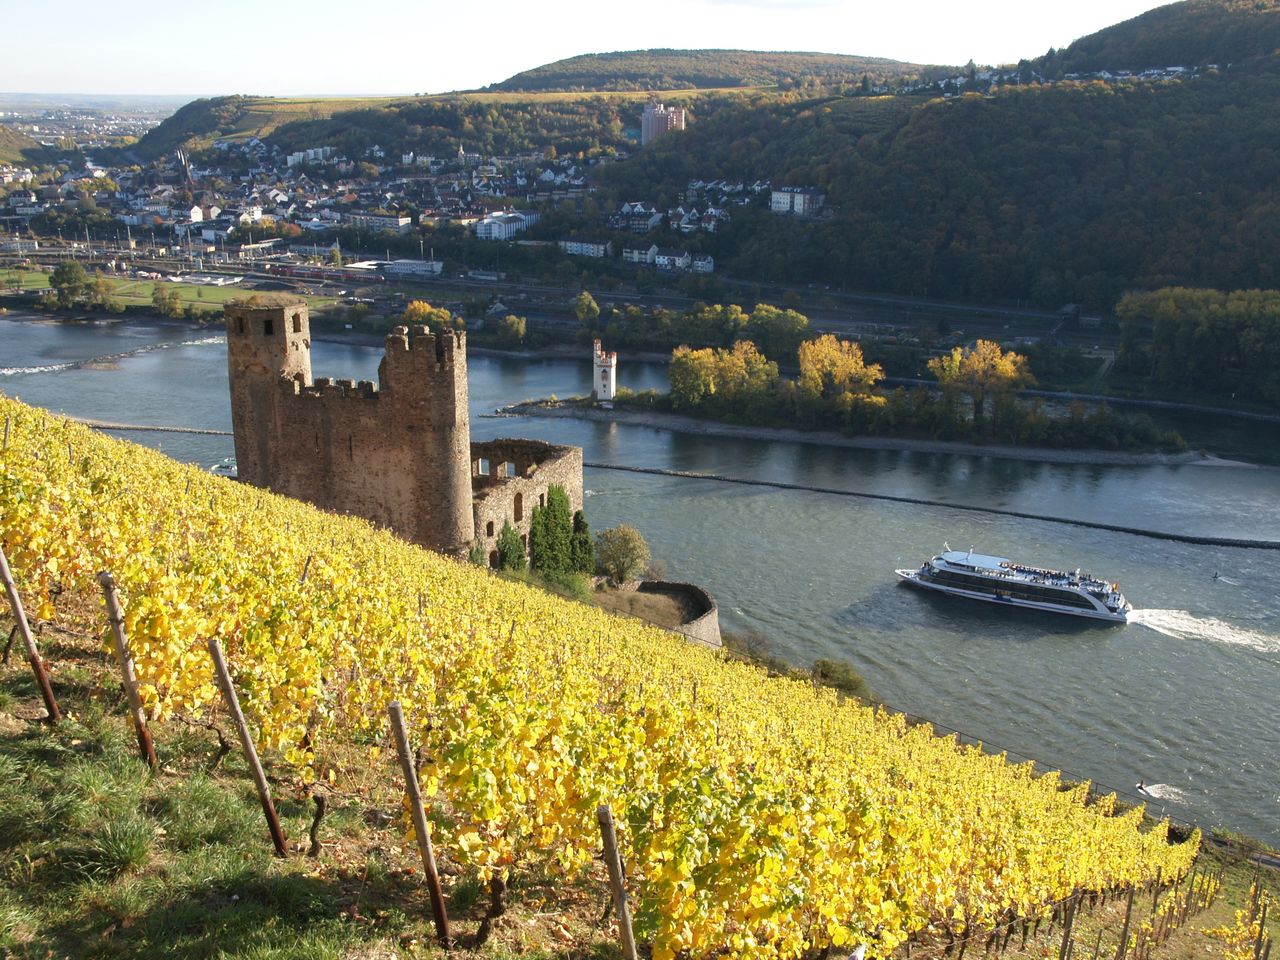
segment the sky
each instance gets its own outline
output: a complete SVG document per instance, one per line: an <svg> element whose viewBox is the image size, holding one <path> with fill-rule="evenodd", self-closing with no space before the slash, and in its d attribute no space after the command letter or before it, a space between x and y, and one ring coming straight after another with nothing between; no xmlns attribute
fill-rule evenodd
<svg viewBox="0 0 1280 960"><path fill-rule="evenodd" d="M474 5L436 0L384 0L366 5L328 0L223 0L207 4L101 3L67 0L59 4L57 29L32 31L6 44L0 62L0 92L138 94L412 94L478 88L539 65L579 54L659 47L813 51L861 55L932 64L1007 63L1032 57L1163 4L1157 0L908 0L651 0L642 6L609 0L562 0L544 4L496 0Z"/></svg>

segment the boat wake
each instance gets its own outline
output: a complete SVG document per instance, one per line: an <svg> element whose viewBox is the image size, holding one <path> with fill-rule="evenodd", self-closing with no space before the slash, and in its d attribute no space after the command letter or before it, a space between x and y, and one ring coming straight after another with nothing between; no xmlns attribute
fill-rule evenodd
<svg viewBox="0 0 1280 960"><path fill-rule="evenodd" d="M1198 617L1186 611L1163 609L1135 609L1129 613L1129 622L1139 624L1174 639L1202 640L1214 643L1245 647L1261 653L1274 654L1280 653L1280 636L1247 629L1214 618Z"/></svg>
<svg viewBox="0 0 1280 960"><path fill-rule="evenodd" d="M1145 785L1140 792L1150 798L1176 803L1185 803L1187 798L1184 791L1172 785L1160 783Z"/></svg>
<svg viewBox="0 0 1280 960"><path fill-rule="evenodd" d="M19 367L0 367L0 376L10 376L26 374L54 373L72 369L78 369L111 364L134 357L161 350L182 346L197 346L224 342L224 335L194 339L151 344L128 351L79 360L51 364Z"/></svg>

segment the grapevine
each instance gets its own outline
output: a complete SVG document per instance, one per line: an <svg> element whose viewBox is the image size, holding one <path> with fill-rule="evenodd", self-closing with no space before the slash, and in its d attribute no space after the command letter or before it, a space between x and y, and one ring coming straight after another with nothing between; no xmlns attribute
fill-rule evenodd
<svg viewBox="0 0 1280 960"><path fill-rule="evenodd" d="M339 742L380 742L389 701L399 700L423 757L422 794L451 811L434 829L436 842L486 880L521 868L576 875L599 854L596 808L611 806L636 899L637 933L652 944L653 956L797 957L821 947L866 944L869 957L884 957L919 932L965 935L1016 916L1037 916L1075 891L1101 891L1185 877L1199 849L1199 836L1170 844L1167 821L1149 827L1140 808L1116 814L1114 797L1091 800L1088 784L1068 785L880 710L868 709L802 682L773 677L665 633L488 574L404 543L371 525L215 477L0 396L0 415L11 423L9 447L0 455L0 538L37 617L53 617L58 591L93 592L96 572L110 569L118 584L143 697L151 717L204 717L218 696L205 641L220 640L258 741L306 780L336 774L327 748Z"/></svg>

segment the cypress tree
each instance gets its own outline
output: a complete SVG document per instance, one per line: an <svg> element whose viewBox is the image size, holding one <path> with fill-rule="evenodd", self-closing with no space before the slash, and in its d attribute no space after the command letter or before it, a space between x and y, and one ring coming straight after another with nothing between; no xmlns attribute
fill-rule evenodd
<svg viewBox="0 0 1280 960"><path fill-rule="evenodd" d="M573 530L570 543L570 550L572 569L577 572L587 574L593 574L595 568L594 545L583 511L579 510L573 514Z"/></svg>

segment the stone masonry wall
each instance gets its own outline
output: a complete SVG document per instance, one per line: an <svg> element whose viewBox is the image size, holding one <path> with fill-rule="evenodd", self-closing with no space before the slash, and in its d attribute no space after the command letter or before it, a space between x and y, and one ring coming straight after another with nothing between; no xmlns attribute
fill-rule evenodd
<svg viewBox="0 0 1280 960"><path fill-rule="evenodd" d="M282 307L228 306L226 311L233 422L237 460L241 479L331 510L359 515L429 548L459 556L466 553L474 536L464 334L445 331L435 335L425 327L396 328L388 335L378 383L310 379L309 328L306 306L294 304Z"/></svg>
<svg viewBox="0 0 1280 960"><path fill-rule="evenodd" d="M532 511L535 506L544 506L549 486L557 484L565 489L572 511L583 510L582 449L577 447L560 446L534 440L500 439L472 444L471 453L474 523L476 539L489 565L496 566L497 539L505 522L510 522L522 536L527 550ZM481 472L482 465L487 467L487 472Z"/></svg>

